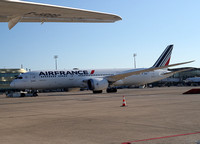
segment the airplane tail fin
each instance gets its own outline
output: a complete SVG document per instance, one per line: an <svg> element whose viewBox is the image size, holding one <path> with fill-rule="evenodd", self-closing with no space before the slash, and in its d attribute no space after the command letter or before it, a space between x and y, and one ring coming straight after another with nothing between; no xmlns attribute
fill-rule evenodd
<svg viewBox="0 0 200 144"><path fill-rule="evenodd" d="M170 60L172 51L173 49L173 45L168 45L164 51L155 63L152 67L154 68L157 67L165 66L169 65Z"/></svg>

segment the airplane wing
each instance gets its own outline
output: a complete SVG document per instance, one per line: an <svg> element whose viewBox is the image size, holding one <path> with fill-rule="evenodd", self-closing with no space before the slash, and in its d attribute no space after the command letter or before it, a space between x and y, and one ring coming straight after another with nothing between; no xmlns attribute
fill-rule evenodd
<svg viewBox="0 0 200 144"><path fill-rule="evenodd" d="M160 67L154 67L142 70L131 72L119 74L111 76L106 77L106 79L110 82L115 82L119 80L124 79L124 78L129 76L136 75L146 72L154 71L155 70L162 69L166 68L180 65L185 64L187 64L195 61L189 61L187 62L186 62L174 64L169 65Z"/></svg>
<svg viewBox="0 0 200 144"><path fill-rule="evenodd" d="M162 75L171 75L181 72L188 71L193 69L195 68L185 68L185 69L174 71L165 73Z"/></svg>
<svg viewBox="0 0 200 144"><path fill-rule="evenodd" d="M0 0L0 22L8 22L8 26L10 30L14 26L19 22L42 22L40 23L47 22L78 22L105 23L111 23L122 19L118 16L117 15L100 12L90 11L88 10L78 9L67 7L58 6L45 4L31 2L27 2L18 0Z"/></svg>

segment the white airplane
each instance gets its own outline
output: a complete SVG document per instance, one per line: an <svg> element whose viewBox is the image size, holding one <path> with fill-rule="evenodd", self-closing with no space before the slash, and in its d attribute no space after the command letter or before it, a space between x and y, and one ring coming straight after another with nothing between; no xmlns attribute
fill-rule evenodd
<svg viewBox="0 0 200 144"><path fill-rule="evenodd" d="M163 79L168 77L178 72L188 70L186 69L174 72L168 71L167 68L170 67L190 63L194 61L192 61L168 65L169 63L173 47L173 45L169 45L162 54L153 66L149 68L129 69L87 69L80 70L76 69L70 70L49 70L33 71L22 74L12 81L10 85L12 88L24 90L27 89L31 90L46 89L69 88L87 88L95 93L102 93L103 90L107 90L107 92L117 92L116 86L138 85L142 85Z"/></svg>
<svg viewBox="0 0 200 144"><path fill-rule="evenodd" d="M49 22L79 22L100 23L105 23L103 22L109 23L121 20L121 17L117 16L117 15L105 13L86 10L67 7L58 6L46 4L37 3L31 2L27 2L19 0L0 0L0 22L8 22L8 26L10 30L11 29L19 22L42 22L40 23Z"/></svg>

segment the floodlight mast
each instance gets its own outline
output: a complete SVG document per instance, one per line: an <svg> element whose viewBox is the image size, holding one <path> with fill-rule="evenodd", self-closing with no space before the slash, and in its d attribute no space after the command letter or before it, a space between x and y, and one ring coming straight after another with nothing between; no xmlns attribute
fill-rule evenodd
<svg viewBox="0 0 200 144"><path fill-rule="evenodd" d="M55 68L57 71L57 61L58 55L56 55L54 56L55 62Z"/></svg>
<svg viewBox="0 0 200 144"><path fill-rule="evenodd" d="M136 58L137 54L135 53L133 54L134 60L134 68L136 68Z"/></svg>

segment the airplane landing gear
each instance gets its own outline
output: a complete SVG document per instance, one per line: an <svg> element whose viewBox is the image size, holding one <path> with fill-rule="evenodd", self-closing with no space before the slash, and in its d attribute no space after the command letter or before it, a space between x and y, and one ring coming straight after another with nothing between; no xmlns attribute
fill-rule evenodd
<svg viewBox="0 0 200 144"><path fill-rule="evenodd" d="M99 91L93 91L94 94L100 93L104 92L101 90L97 90Z"/></svg>
<svg viewBox="0 0 200 144"><path fill-rule="evenodd" d="M117 92L117 88L107 88L106 92L107 90L107 93L116 93Z"/></svg>

